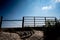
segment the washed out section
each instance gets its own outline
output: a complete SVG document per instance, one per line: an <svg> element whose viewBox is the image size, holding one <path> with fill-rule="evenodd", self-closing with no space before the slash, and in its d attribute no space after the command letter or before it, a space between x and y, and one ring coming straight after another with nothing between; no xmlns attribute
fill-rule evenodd
<svg viewBox="0 0 60 40"><path fill-rule="evenodd" d="M21 28L22 26L22 21L3 21L2 24L2 28Z"/></svg>

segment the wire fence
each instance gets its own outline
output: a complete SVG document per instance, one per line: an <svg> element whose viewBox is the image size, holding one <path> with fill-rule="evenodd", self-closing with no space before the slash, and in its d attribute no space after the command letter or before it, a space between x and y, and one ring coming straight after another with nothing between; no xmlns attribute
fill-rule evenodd
<svg viewBox="0 0 60 40"><path fill-rule="evenodd" d="M16 20L18 19L14 20L3 20L3 17L1 15L0 20L0 28L22 28L22 20Z"/></svg>
<svg viewBox="0 0 60 40"><path fill-rule="evenodd" d="M38 27L47 26L50 21L51 26L52 25L55 25L57 18L55 17L46 17L34 16L36 17L32 16L25 16L20 20L3 20L3 17L1 15L0 20L0 28L17 28L30 27Z"/></svg>
<svg viewBox="0 0 60 40"><path fill-rule="evenodd" d="M51 26L52 25L55 25L57 18L55 17L45 17L35 16L37 17L30 16L26 16L24 17L23 18L23 25L24 23L23 27L40 27L47 26L50 21Z"/></svg>

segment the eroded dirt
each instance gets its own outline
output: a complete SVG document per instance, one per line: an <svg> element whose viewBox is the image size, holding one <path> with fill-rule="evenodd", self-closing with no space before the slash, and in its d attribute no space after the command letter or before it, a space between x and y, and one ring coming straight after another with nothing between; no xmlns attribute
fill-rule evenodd
<svg viewBox="0 0 60 40"><path fill-rule="evenodd" d="M0 40L44 40L43 36L44 38L44 34L43 31L40 31L34 30L34 32L30 31L19 31L15 33L4 32L0 32Z"/></svg>

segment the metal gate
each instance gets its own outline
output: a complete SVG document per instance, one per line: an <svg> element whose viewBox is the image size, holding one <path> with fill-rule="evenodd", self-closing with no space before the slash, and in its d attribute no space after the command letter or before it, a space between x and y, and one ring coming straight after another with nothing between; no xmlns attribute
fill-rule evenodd
<svg viewBox="0 0 60 40"><path fill-rule="evenodd" d="M22 28L22 18L21 20L15 19L16 20L11 20L7 19L9 20L5 19L3 20L4 17L1 16L0 19L0 28Z"/></svg>
<svg viewBox="0 0 60 40"><path fill-rule="evenodd" d="M55 18L57 17L46 17L34 16L36 17L32 16L25 16L23 17L23 21L22 25L23 23L22 27L37 27L48 26L49 21L51 25L55 25L57 19Z"/></svg>
<svg viewBox="0 0 60 40"><path fill-rule="evenodd" d="M8 22L12 23L10 22L15 22L16 21L15 25L19 24L19 28L20 26L20 24L23 24L21 25L22 29L24 27L37 27L48 26L49 22L50 22L51 25L55 25L55 24L57 21L56 17L46 17L34 16L25 16L20 20L2 20L3 17L0 17L0 29L3 24L3 22ZM6 23L8 25L9 27L8 23ZM13 25L15 23L11 24ZM22 22L22 23L18 23L21 22ZM13 27L14 26L12 26L12 27ZM16 27L17 27L17 26L16 25Z"/></svg>

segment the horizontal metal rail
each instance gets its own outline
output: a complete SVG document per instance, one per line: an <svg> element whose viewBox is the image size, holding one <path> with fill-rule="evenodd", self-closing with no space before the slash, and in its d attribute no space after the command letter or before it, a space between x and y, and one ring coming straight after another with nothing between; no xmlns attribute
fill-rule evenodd
<svg viewBox="0 0 60 40"><path fill-rule="evenodd" d="M44 16L23 16L27 18L29 17L32 18L36 17L37 18L44 18L46 17ZM55 17L51 17L53 16L48 17L48 15L46 18L57 18Z"/></svg>
<svg viewBox="0 0 60 40"><path fill-rule="evenodd" d="M1 20L4 21L23 21L21 20Z"/></svg>

